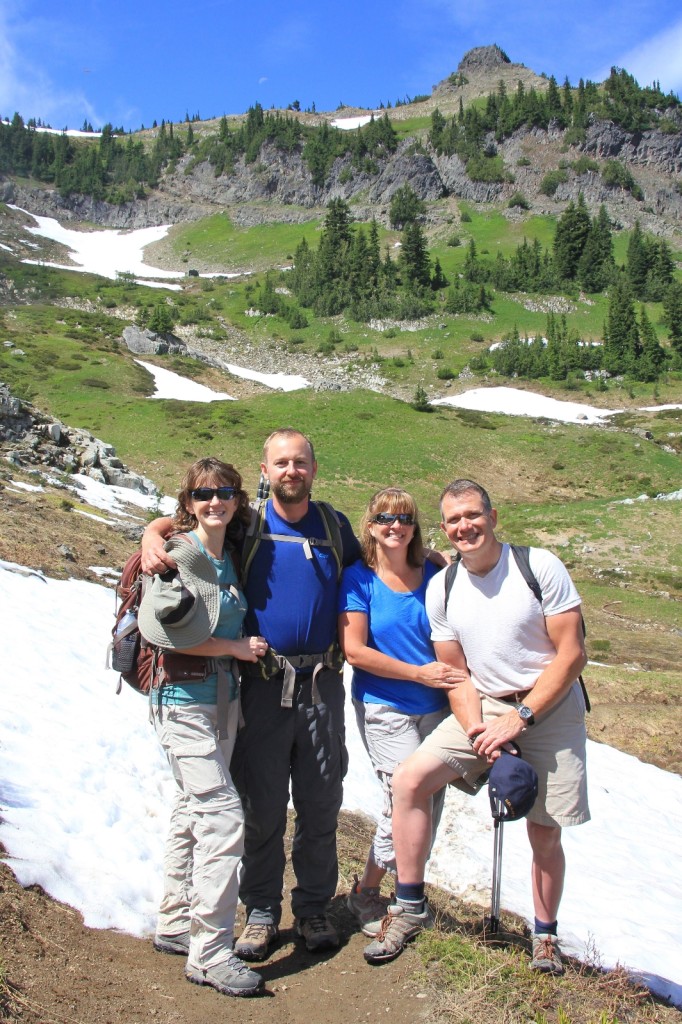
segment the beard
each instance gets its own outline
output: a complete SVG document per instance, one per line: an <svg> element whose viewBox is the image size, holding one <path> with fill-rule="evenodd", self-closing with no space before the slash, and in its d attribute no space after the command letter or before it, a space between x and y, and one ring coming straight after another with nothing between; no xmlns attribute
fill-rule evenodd
<svg viewBox="0 0 682 1024"><path fill-rule="evenodd" d="M272 492L282 504L296 504L302 501L310 495L311 491L311 487L306 480L288 481L281 480L271 485Z"/></svg>

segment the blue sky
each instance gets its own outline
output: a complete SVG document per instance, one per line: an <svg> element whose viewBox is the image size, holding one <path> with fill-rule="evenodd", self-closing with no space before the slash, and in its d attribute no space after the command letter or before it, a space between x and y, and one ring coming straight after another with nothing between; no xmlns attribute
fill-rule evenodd
<svg viewBox="0 0 682 1024"><path fill-rule="evenodd" d="M107 122L132 130L164 118L178 120L198 112L203 118L241 112L257 101L267 108L299 101L303 109L315 103L317 110L335 110L339 104L367 107L430 91L433 85L455 70L464 52L473 47L497 42L514 62L576 84L580 77L602 81L613 64L628 69L643 85L659 79L662 88L682 95L682 9L678 0L604 0L599 6L585 0L501 3L496 0L346 0L342 3L258 0L250 4L234 0L116 0L68 0L0 0L0 116L40 117L54 127L80 128L86 119L96 128Z"/></svg>

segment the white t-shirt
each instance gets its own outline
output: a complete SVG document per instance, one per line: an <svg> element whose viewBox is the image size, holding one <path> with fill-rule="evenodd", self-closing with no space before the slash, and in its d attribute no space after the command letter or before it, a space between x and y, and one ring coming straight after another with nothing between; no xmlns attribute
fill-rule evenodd
<svg viewBox="0 0 682 1024"><path fill-rule="evenodd" d="M426 608L431 625L431 637L434 642L457 640L462 647L474 685L479 692L498 697L532 688L543 669L555 658L556 651L546 631L545 618L580 606L580 597L563 563L547 549L530 548L530 565L542 591L542 607L529 587L517 566L509 546L504 543L498 564L483 577L473 575L460 563L445 613L444 608L445 569L435 576L427 587Z"/></svg>

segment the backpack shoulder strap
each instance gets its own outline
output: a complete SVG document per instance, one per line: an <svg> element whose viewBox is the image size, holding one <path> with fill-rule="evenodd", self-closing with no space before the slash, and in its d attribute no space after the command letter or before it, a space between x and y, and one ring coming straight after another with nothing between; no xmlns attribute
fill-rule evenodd
<svg viewBox="0 0 682 1024"><path fill-rule="evenodd" d="M446 612L450 596L455 580L457 573L460 560L459 555L455 561L451 562L447 567L445 571L444 590L444 612Z"/></svg>
<svg viewBox="0 0 682 1024"><path fill-rule="evenodd" d="M258 499L250 504L250 521L245 533L241 553L241 573L242 585L245 584L251 564L262 535L264 519L266 499Z"/></svg>
<svg viewBox="0 0 682 1024"><path fill-rule="evenodd" d="M337 573L340 578L343 568L343 543L340 522L338 515L336 511L331 504L325 501L319 501L315 503L321 515L327 538L331 543L333 553L337 563Z"/></svg>
<svg viewBox="0 0 682 1024"><path fill-rule="evenodd" d="M509 545L518 568L527 584L540 604L542 604L542 590L538 581L534 574L530 565L529 550L529 546Z"/></svg>
<svg viewBox="0 0 682 1024"><path fill-rule="evenodd" d="M529 546L524 546L509 545L515 559L517 565L526 582L542 606L542 591L539 583L530 566L529 555ZM591 711L591 705L585 683L582 674L578 678L582 691L587 712ZM581 610L581 624L584 637L586 634L586 628L584 618Z"/></svg>

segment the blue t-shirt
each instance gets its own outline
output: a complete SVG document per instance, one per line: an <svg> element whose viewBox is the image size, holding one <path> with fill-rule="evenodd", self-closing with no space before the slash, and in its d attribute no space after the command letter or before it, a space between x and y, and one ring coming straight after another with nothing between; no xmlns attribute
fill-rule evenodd
<svg viewBox="0 0 682 1024"><path fill-rule="evenodd" d="M338 612L361 612L367 616L367 646L408 664L422 665L436 660L430 637L430 626L425 607L426 584L439 570L432 562L425 561L422 581L418 589L410 592L395 592L385 585L374 571L361 562L356 563L344 571L340 590ZM444 708L447 703L446 691L414 682L378 676L356 666L353 671L353 697L362 702L389 705L409 715L422 715Z"/></svg>
<svg viewBox="0 0 682 1024"><path fill-rule="evenodd" d="M267 540L261 537L249 568L245 589L248 605L245 627L248 635L262 635L277 652L285 655L324 653L337 638L338 564L332 547L310 546L312 558L307 559L303 543ZM325 540L326 534L321 514L313 501L302 519L292 524L279 516L269 499L264 510L263 533L287 535ZM347 518L339 514L343 548L343 564L348 565L360 556L360 548Z"/></svg>
<svg viewBox="0 0 682 1024"><path fill-rule="evenodd" d="M237 574L229 553L225 551L222 559L216 559L207 552L197 535L193 530L190 534L193 542L211 562L215 567L221 589L219 617L217 625L211 636L229 639L238 639L242 634L242 625L246 611L246 600L239 586ZM201 682L184 684L169 684L161 689L161 703L170 705L194 703L217 704L218 673L213 673ZM226 671L230 687L229 699L234 700L239 695L236 681L229 670L231 658L221 659Z"/></svg>

